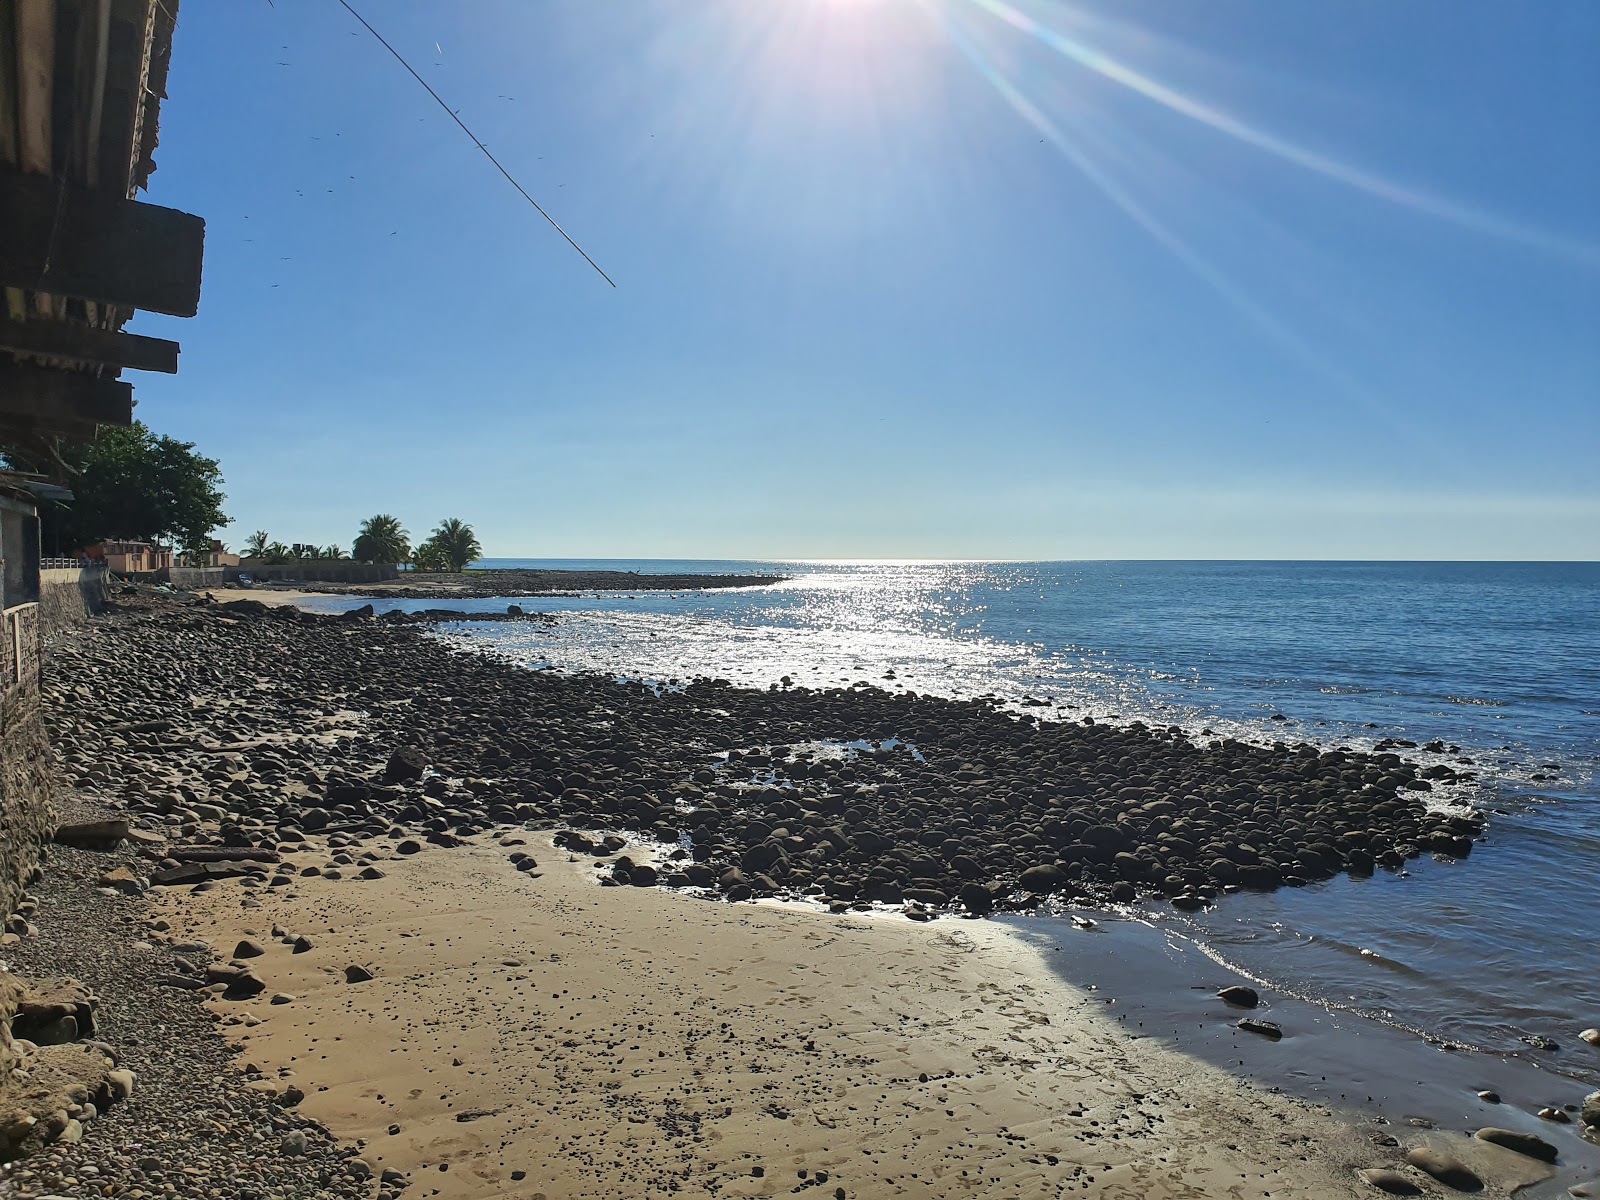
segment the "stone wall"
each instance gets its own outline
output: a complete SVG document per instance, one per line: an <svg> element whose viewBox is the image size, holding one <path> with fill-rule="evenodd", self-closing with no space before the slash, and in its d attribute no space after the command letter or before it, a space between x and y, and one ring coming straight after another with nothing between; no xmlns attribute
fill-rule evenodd
<svg viewBox="0 0 1600 1200"><path fill-rule="evenodd" d="M164 581L176 588L198 591L225 585L225 569L220 567L195 568L189 567L174 567L160 573Z"/></svg>
<svg viewBox="0 0 1600 1200"><path fill-rule="evenodd" d="M47 569L40 572L39 616L43 630L50 633L85 620L101 607L109 595L109 573L103 568L71 568L67 569Z"/></svg>
<svg viewBox="0 0 1600 1200"><path fill-rule="evenodd" d="M0 692L0 914L13 915L22 899L29 876L38 864L40 847L49 839L56 822L54 783L55 768L46 735L37 685L23 684Z"/></svg>

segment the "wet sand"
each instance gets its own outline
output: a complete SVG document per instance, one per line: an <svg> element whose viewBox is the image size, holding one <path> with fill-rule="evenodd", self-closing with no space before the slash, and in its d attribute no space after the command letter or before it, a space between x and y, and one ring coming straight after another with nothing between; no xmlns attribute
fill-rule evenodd
<svg viewBox="0 0 1600 1200"><path fill-rule="evenodd" d="M1406 1146L1425 1145L1446 1149L1501 1186L1520 1186L1524 1197L1565 1197L1569 1186L1600 1179L1600 1144L1585 1138L1575 1117L1564 1123L1539 1118L1542 1108L1575 1112L1591 1085L1562 1074L1563 1059L1496 1053L1430 1039L1360 1012L1333 1008L1276 989L1220 963L1170 925L1085 910L1067 914L1078 922L1009 916L1002 922L1039 949L1057 976L1092 995L1130 1034L1202 1060L1259 1085L1330 1107L1360 1125L1369 1137L1393 1136ZM1485 1126L1509 1128L1544 1138L1560 1150L1554 1171L1512 1152L1473 1140L1471 1134ZM1250 1011L1223 1002L1217 991L1240 982L1256 985L1260 1003ZM1280 1041L1238 1029L1242 1016L1272 1022L1283 1030ZM1585 1062L1595 1051L1579 1043L1570 1052Z"/></svg>
<svg viewBox="0 0 1600 1200"><path fill-rule="evenodd" d="M210 1001L264 1088L300 1087L300 1111L344 1138L365 1139L363 1158L413 1181L407 1196L621 1196L678 1191L726 1196L946 1196L1317 1197L1354 1195L1354 1167L1374 1165L1362 1132L1312 1106L1270 1094L1128 1033L1048 972L1038 952L995 924L948 919L926 927L898 917L835 916L763 905L718 905L653 889L598 886L591 861L571 861L544 836L519 833L458 848L381 861L381 880L302 878L286 889L242 888L231 881L166 903L174 938L204 938L225 958L245 935L267 947L250 965L268 989L248 1002ZM314 943L302 954L270 936L273 926ZM531 851L540 870L519 874L507 855ZM349 965L369 968L373 979L347 984Z"/></svg>

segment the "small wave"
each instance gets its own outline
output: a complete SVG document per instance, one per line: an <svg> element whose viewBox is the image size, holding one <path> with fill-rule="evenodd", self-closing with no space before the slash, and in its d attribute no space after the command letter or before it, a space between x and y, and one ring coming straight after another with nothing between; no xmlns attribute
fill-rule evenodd
<svg viewBox="0 0 1600 1200"><path fill-rule="evenodd" d="M1510 701L1473 697L1447 696L1443 698L1449 703L1465 706L1500 707L1510 707Z"/></svg>

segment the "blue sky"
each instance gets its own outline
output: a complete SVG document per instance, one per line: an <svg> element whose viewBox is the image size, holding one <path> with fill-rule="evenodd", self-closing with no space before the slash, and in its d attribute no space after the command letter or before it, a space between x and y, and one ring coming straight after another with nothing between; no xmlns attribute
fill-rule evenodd
<svg viewBox="0 0 1600 1200"><path fill-rule="evenodd" d="M208 220L201 315L187 322L142 315L132 328L183 342L180 375L136 378L141 418L223 460L234 546L257 527L284 541L350 542L362 516L393 511L419 537L446 515L468 520L493 556L1164 558L1600 558L1600 72L1600 6L1586 0L1281 3L1271 0L1073 4L1015 0L353 0L619 285L611 289L507 184L426 94L334 0L231 0L183 6L150 198Z"/></svg>

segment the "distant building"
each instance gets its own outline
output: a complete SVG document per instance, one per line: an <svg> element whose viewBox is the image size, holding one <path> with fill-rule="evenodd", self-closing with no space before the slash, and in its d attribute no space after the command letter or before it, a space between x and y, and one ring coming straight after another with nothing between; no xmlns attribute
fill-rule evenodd
<svg viewBox="0 0 1600 1200"><path fill-rule="evenodd" d="M92 560L105 562L110 570L116 574L151 573L169 569L174 565L174 553L172 549L145 542L131 541L105 541L89 547L85 551L86 556Z"/></svg>
<svg viewBox="0 0 1600 1200"><path fill-rule="evenodd" d="M177 555L177 565L185 567L198 568L237 567L242 561L239 555L228 552L220 541L213 539L209 551L200 554L186 553Z"/></svg>

